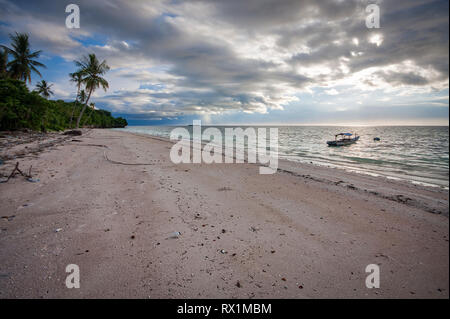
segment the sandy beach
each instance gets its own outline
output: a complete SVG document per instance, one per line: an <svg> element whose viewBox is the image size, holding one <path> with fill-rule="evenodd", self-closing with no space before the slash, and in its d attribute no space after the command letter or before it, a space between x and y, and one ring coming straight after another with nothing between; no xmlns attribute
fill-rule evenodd
<svg viewBox="0 0 450 319"><path fill-rule="evenodd" d="M2 158L8 158L0 167L4 179L10 174L16 162L25 172L32 166L33 183L19 175L0 185L0 298L449 298L449 250L448 191L312 165L280 161L278 173L271 175L260 175L256 164L173 164L169 157L171 141L118 131L101 129L86 131L82 136L72 137L55 134L39 141L33 140L10 146L3 145L0 151ZM65 285L67 264L76 264L80 267L81 285L80 289L68 289ZM367 289L365 267L370 264L380 265L380 289ZM119 163L143 163L149 165L124 165Z"/></svg>

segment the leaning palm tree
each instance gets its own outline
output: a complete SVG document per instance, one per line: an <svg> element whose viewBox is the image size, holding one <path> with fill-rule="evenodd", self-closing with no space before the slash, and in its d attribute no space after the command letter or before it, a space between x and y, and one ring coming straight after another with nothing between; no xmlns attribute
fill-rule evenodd
<svg viewBox="0 0 450 319"><path fill-rule="evenodd" d="M36 84L36 91L44 97L48 99L50 96L54 94L51 88L54 85L52 84L49 85L44 79Z"/></svg>
<svg viewBox="0 0 450 319"><path fill-rule="evenodd" d="M31 52L30 48L29 37L27 34L21 33L16 32L15 35L10 35L12 48L9 48L3 45L1 46L12 56L12 60L6 65L9 69L12 78L25 81L26 83L27 79L31 84L31 73L32 71L36 73L40 76L42 76L36 67L45 67L45 65L33 59L40 57L41 50L33 52Z"/></svg>
<svg viewBox="0 0 450 319"><path fill-rule="evenodd" d="M81 89L79 93L77 95L76 102L73 107L72 112L70 123L70 127L72 127L72 122L74 114L75 109L78 103L78 102L82 104L86 101L87 97L86 92L84 89Z"/></svg>
<svg viewBox="0 0 450 319"><path fill-rule="evenodd" d="M110 68L106 63L105 59L100 63L95 54L89 54L89 56L85 57L80 61L75 61L75 63L79 69L78 71L82 74L83 79L82 81L85 85L88 95L81 112L77 120L77 128L79 127L80 121L87 106L91 96L93 92L101 86L105 91L109 88L108 82L101 76L105 74Z"/></svg>
<svg viewBox="0 0 450 319"><path fill-rule="evenodd" d="M72 109L72 113L71 115L69 127L71 127L72 126L73 118L76 106L80 96L80 91L82 83L83 77L82 79L82 74L79 72L69 73L70 79L70 81L76 83L77 89L77 91L75 103ZM83 103L84 99L80 102ZM83 92L84 94L84 89Z"/></svg>
<svg viewBox="0 0 450 319"><path fill-rule="evenodd" d="M0 50L0 78L6 78L8 74L7 66L8 60L8 52L7 50L3 48L4 49Z"/></svg>
<svg viewBox="0 0 450 319"><path fill-rule="evenodd" d="M88 123L90 119L92 116L92 115L95 111L95 103L92 103L91 101L90 106L89 104L91 110L88 117L87 117L83 123L83 126L87 124L85 123Z"/></svg>

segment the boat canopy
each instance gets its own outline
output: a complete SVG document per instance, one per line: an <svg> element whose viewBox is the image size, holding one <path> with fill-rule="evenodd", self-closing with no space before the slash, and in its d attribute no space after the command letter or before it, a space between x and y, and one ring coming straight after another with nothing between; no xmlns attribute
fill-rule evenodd
<svg viewBox="0 0 450 319"><path fill-rule="evenodd" d="M335 135L336 137L341 135L346 136L351 136L354 134L350 133L340 133Z"/></svg>

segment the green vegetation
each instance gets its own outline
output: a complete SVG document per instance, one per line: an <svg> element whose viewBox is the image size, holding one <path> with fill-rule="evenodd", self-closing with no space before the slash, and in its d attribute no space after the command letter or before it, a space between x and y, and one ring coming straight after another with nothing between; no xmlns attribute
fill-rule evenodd
<svg viewBox="0 0 450 319"><path fill-rule="evenodd" d="M52 90L51 92L52 83L50 86L45 80L42 80L42 81L36 84L36 89L35 89L39 94L48 99L50 96L54 94Z"/></svg>
<svg viewBox="0 0 450 319"><path fill-rule="evenodd" d="M34 130L51 131L63 130L69 128L72 111L76 114L80 114L85 104L77 102L65 102L61 100L54 101L45 99L36 92L30 92L23 81L11 79L0 80L0 130L13 130L26 128ZM100 128L125 127L127 123L126 119L112 117L110 112L103 110L91 110L91 115L83 115L82 120L86 126Z"/></svg>
<svg viewBox="0 0 450 319"><path fill-rule="evenodd" d="M77 88L76 100L71 102L47 100L53 93L51 89L52 85L43 80L36 85L35 91L30 92L26 85L26 81L31 82L31 72L41 75L37 68L46 66L36 60L42 51L31 52L28 34L15 33L15 35L10 35L11 43L11 48L1 45L0 52L0 130L28 129L45 131L50 130L61 130L72 128L73 118L77 117L76 129L82 122L84 126L100 128L125 127L128 121L120 117L115 119L108 111L95 109L94 102L90 104L89 112L85 112L92 94L97 89L101 87L106 91L110 85L102 76L110 69L105 60L100 63L95 54L90 54L79 61L74 61L79 70L69 74L70 80L76 84Z"/></svg>
<svg viewBox="0 0 450 319"><path fill-rule="evenodd" d="M6 78L8 75L7 71L8 55L7 51L5 48L1 48L0 55L0 79Z"/></svg>

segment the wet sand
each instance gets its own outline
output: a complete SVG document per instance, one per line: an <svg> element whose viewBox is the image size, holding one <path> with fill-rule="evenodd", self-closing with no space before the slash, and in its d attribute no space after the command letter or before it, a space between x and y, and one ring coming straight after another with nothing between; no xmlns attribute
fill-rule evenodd
<svg viewBox="0 0 450 319"><path fill-rule="evenodd" d="M18 162L25 172L32 165L32 176L39 182L30 182L20 175L0 185L0 298L378 298L449 298L448 191L363 175L325 167L281 161L275 175L260 175L258 164L173 164L168 157L172 143L161 139L110 130L92 130L80 137L52 136L54 142L32 141L1 147L0 156L7 159L0 167L4 179ZM76 264L80 267L81 289L68 289L65 285L67 264ZM367 264L379 264L381 272L379 289L368 289L365 285ZM116 163L146 163L150 165L125 165ZM180 232L179 238L171 238L174 232Z"/></svg>

